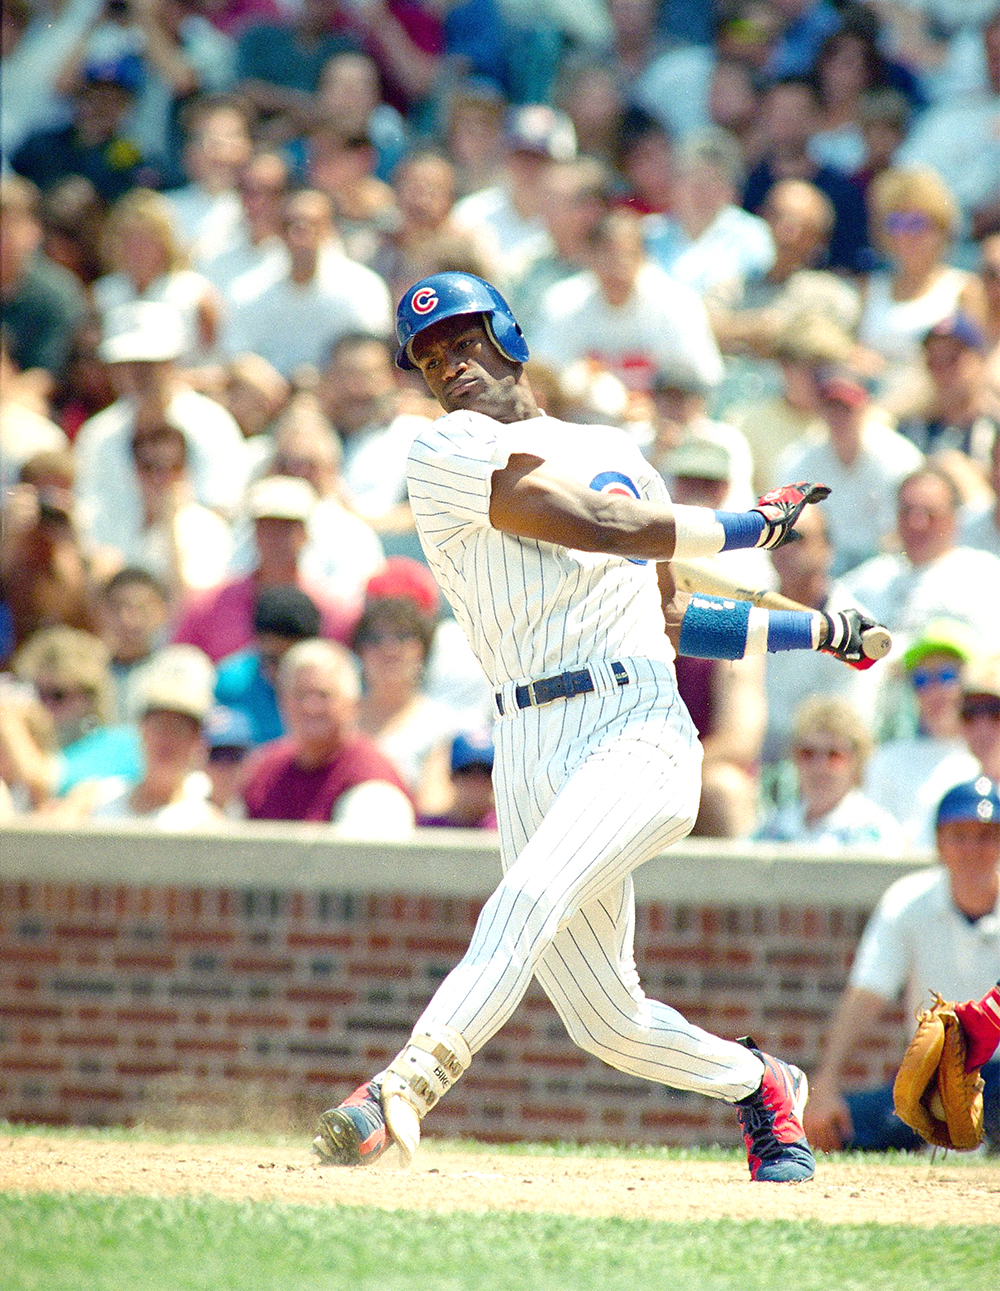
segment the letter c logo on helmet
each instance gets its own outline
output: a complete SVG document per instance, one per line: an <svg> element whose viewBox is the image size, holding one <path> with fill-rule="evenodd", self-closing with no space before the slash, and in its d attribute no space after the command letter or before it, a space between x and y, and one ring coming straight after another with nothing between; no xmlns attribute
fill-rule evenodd
<svg viewBox="0 0 1000 1291"><path fill-rule="evenodd" d="M422 287L413 292L410 303L414 312L420 315L425 315L432 311L439 302L439 298L431 287Z"/></svg>
<svg viewBox="0 0 1000 1291"><path fill-rule="evenodd" d="M412 370L416 368L411 351L412 342L422 331L443 320L464 315L480 316L488 334L498 351L513 362L522 363L528 359L529 351L521 329L502 295L491 284L472 274L461 272L442 272L422 279L405 293L397 307L396 326L399 349L396 356L396 365L401 369Z"/></svg>

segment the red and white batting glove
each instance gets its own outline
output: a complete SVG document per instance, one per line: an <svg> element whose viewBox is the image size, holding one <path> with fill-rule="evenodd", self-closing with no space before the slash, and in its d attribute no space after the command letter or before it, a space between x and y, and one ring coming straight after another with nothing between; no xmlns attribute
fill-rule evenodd
<svg viewBox="0 0 1000 1291"><path fill-rule="evenodd" d="M798 539L799 535L794 531L794 525L804 506L822 501L832 492L827 485L801 482L791 485L786 485L771 491L759 498L757 506L751 509L763 516L765 523L764 530L755 546L768 550Z"/></svg>
<svg viewBox="0 0 1000 1291"><path fill-rule="evenodd" d="M826 641L819 647L819 651L831 655L859 671L869 668L877 661L865 654L862 638L864 632L871 628L881 626L873 619L855 608L831 613L822 612L827 628Z"/></svg>
<svg viewBox="0 0 1000 1291"><path fill-rule="evenodd" d="M973 1071L991 1059L1000 1043L1000 982L979 1001L971 1001L955 1004L954 1008L965 1035L967 1048L966 1071Z"/></svg>

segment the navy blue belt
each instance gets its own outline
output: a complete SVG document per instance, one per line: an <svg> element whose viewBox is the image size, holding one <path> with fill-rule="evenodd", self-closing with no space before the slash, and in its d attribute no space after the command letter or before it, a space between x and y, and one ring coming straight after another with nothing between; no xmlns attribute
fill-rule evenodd
<svg viewBox="0 0 1000 1291"><path fill-rule="evenodd" d="M514 688L514 701L518 710L534 706L540 706L557 700L595 691L594 679L589 667L577 670L569 671ZM621 687L629 684L629 676L624 666L619 662L612 662L610 666L617 685ZM495 699L499 714L503 716L505 712L502 693L496 692Z"/></svg>

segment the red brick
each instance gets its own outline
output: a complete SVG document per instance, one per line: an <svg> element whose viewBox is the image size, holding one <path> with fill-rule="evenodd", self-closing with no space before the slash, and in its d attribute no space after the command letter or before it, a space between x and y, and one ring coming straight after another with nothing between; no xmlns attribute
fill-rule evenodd
<svg viewBox="0 0 1000 1291"><path fill-rule="evenodd" d="M640 1124L645 1128L659 1128L670 1129L683 1126L691 1128L701 1129L709 1126L711 1118L707 1112L694 1112L671 1111L659 1109L651 1109L640 1114Z"/></svg>
<svg viewBox="0 0 1000 1291"><path fill-rule="evenodd" d="M207 1039L190 1037L175 1039L172 1047L179 1053L209 1053L234 1054L244 1047L237 1040Z"/></svg>
<svg viewBox="0 0 1000 1291"><path fill-rule="evenodd" d="M0 1004L0 1017L31 1019L50 1019L57 1020L63 1017L65 1010L56 1006L21 1004L16 1005Z"/></svg>
<svg viewBox="0 0 1000 1291"><path fill-rule="evenodd" d="M286 936L286 942L290 948L296 948L320 950L341 950L351 948L355 943L355 937L348 933L290 933Z"/></svg>
<svg viewBox="0 0 1000 1291"><path fill-rule="evenodd" d="M282 1029L290 1026L290 1020L287 1015L274 1013L254 1012L230 1012L226 1018L226 1025L234 1027L261 1028L269 1028Z"/></svg>
<svg viewBox="0 0 1000 1291"><path fill-rule="evenodd" d="M70 1046L78 1048L106 1048L115 1047L121 1038L113 1034L97 1034L91 1033L81 1034L65 1033L57 1036L57 1043L61 1046Z"/></svg>
<svg viewBox="0 0 1000 1291"><path fill-rule="evenodd" d="M407 937L404 944L407 951L411 953L424 953L459 958L464 954L467 947L467 939L442 936L415 936Z"/></svg>
<svg viewBox="0 0 1000 1291"><path fill-rule="evenodd" d="M119 1076L153 1078L180 1072L182 1068L179 1062L146 1062L125 1061L115 1064L115 1071Z"/></svg>
<svg viewBox="0 0 1000 1291"><path fill-rule="evenodd" d="M89 924L57 924L53 931L55 935L70 940L80 940L105 941L115 939L118 935L118 929L113 926Z"/></svg>
<svg viewBox="0 0 1000 1291"><path fill-rule="evenodd" d="M0 1057L0 1070L26 1073L51 1074L63 1071L64 1063L61 1058L46 1059L11 1056L12 1057Z"/></svg>
<svg viewBox="0 0 1000 1291"><path fill-rule="evenodd" d="M324 1016L312 1016L307 1019L306 1023L308 1031L315 1032L319 1032L328 1031L330 1024L328 1018Z"/></svg>
<svg viewBox="0 0 1000 1291"><path fill-rule="evenodd" d="M536 1122L547 1121L562 1124L580 1124L586 1120L588 1114L581 1108L576 1108L552 1106L522 1105L520 1109L520 1117L527 1122Z"/></svg>
<svg viewBox="0 0 1000 1291"><path fill-rule="evenodd" d="M311 987L289 987L284 994L286 999L291 1002L300 1003L326 1004L337 1006L345 1006L355 1003L358 995L355 991L333 988Z"/></svg>
<svg viewBox="0 0 1000 1291"><path fill-rule="evenodd" d="M263 957L247 956L243 957L234 957L229 964L231 971L267 974L281 974L293 971L296 963L291 959L279 959Z"/></svg>
<svg viewBox="0 0 1000 1291"><path fill-rule="evenodd" d="M176 956L168 954L146 954L135 953L131 954L122 954L114 956L112 961L114 968L122 970L163 971L175 971L177 964Z"/></svg>
<svg viewBox="0 0 1000 1291"><path fill-rule="evenodd" d="M392 961L372 960L374 961L355 961L348 966L348 975L353 978L359 977L381 979L389 978L401 980L407 980L413 976L414 969L412 964L396 960Z"/></svg>
<svg viewBox="0 0 1000 1291"><path fill-rule="evenodd" d="M58 963L61 957L58 950L50 948L16 945L5 949L0 954L0 962L14 964L53 964Z"/></svg>
<svg viewBox="0 0 1000 1291"><path fill-rule="evenodd" d="M27 992L31 992L37 989L39 983L37 978L23 974L14 979L12 984L15 989Z"/></svg>
<svg viewBox="0 0 1000 1291"><path fill-rule="evenodd" d="M272 1068L261 1066L248 1066L228 1065L223 1068L223 1076L227 1079L272 1081L278 1083L287 1082L291 1077L291 1072L284 1068Z"/></svg>
<svg viewBox="0 0 1000 1291"><path fill-rule="evenodd" d="M119 1103L125 1100L125 1091L121 1089L95 1089L72 1085L62 1085L58 1091L60 1099L67 1101L94 1102L110 1102Z"/></svg>
<svg viewBox="0 0 1000 1291"><path fill-rule="evenodd" d="M526 1051L521 1056L521 1060L528 1065L564 1069L578 1069L587 1065L588 1059L587 1055L579 1051L573 1051L562 1053L547 1051Z"/></svg>
<svg viewBox="0 0 1000 1291"><path fill-rule="evenodd" d="M178 1010L149 1007L138 1007L116 1010L115 1015L117 1022L124 1024L132 1024L136 1023L154 1025L171 1026L177 1024L180 1015Z"/></svg>
<svg viewBox="0 0 1000 1291"><path fill-rule="evenodd" d="M232 931L202 927L200 928L175 928L166 934L166 940L176 945L202 945L227 946L232 944L236 939L236 934Z"/></svg>

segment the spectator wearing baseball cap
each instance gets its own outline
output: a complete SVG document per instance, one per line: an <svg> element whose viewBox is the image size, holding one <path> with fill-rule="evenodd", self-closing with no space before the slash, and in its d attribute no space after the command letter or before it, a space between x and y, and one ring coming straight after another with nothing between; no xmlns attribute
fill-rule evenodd
<svg viewBox="0 0 1000 1291"><path fill-rule="evenodd" d="M120 57L93 61L84 65L82 78L70 101L70 123L30 135L10 159L13 169L45 191L70 175L80 175L90 181L104 202L113 202L136 186L157 187L162 176L143 156L138 145L126 131L126 120L142 87L142 63L136 55L125 54Z"/></svg>
<svg viewBox="0 0 1000 1291"><path fill-rule="evenodd" d="M865 381L856 369L846 362L818 367L815 378L824 430L819 440L792 445L779 457L775 468L777 479L817 479L829 484L832 491L825 508L835 555L832 574L839 576L876 554L895 527L893 499L900 482L923 462L922 455L909 440L890 428L871 400Z"/></svg>
<svg viewBox="0 0 1000 1291"><path fill-rule="evenodd" d="M132 446L141 419L145 426L151 420L177 428L184 435L193 501L227 516L233 514L245 490L249 466L247 448L236 421L220 404L193 389L177 364L184 346L184 327L178 311L166 302L139 299L110 308L103 321L98 358L109 366L118 399L83 423L73 445L78 465L76 496L83 512L91 515L111 547L123 549L113 537L120 530L125 537L142 529L144 507L135 474Z"/></svg>
<svg viewBox="0 0 1000 1291"><path fill-rule="evenodd" d="M257 561L251 574L225 582L205 593L192 595L183 606L172 640L198 646L215 662L249 646L254 636L253 615L258 596L264 588L292 586L306 592L320 611L320 636L343 642L348 638L351 617L349 609L320 589L299 571L299 559L307 541L307 525L316 503L316 493L305 479L287 476L270 476L258 481L248 492L247 511L253 523Z"/></svg>
<svg viewBox="0 0 1000 1291"><path fill-rule="evenodd" d="M206 656L191 646L168 646L153 656L136 679L133 697L144 757L144 773L136 785L117 779L80 784L66 810L80 810L92 819L143 819L162 830L195 828L217 823L221 816L208 800L212 785L202 769L206 754L204 730L213 702L214 669Z"/></svg>
<svg viewBox="0 0 1000 1291"><path fill-rule="evenodd" d="M245 774L245 763L254 743L249 719L244 712L216 704L209 713L204 730L207 752L206 773L211 784L210 801L226 818L237 819L243 818L244 810L241 793Z"/></svg>
<svg viewBox="0 0 1000 1291"><path fill-rule="evenodd" d="M952 787L942 798L935 811L935 841L939 864L898 879L884 894L862 935L845 989L826 1032L825 1054L814 1077L804 1123L811 1143L827 1152L851 1147L865 1150L920 1149L923 1142L893 1114L892 1084L848 1092L842 1090L854 1054L868 1041L877 1021L902 992L905 1017L927 1005L930 985L948 1000L979 1000L1000 977L1000 796L996 781L981 775ZM983 1067L985 1132L992 1151L1000 1148L1000 1058L996 1054Z"/></svg>
<svg viewBox="0 0 1000 1291"><path fill-rule="evenodd" d="M418 823L425 827L488 829L495 830L497 826L492 779L494 752L492 736L488 730L475 732L463 732L456 735L452 741L450 754L451 806L441 814L420 816Z"/></svg>
<svg viewBox="0 0 1000 1291"><path fill-rule="evenodd" d="M257 595L253 610L253 640L246 648L237 651L219 661L215 690L216 700L226 711L240 713L249 725L251 745L256 745L280 737L284 732L275 687L278 667L283 656L296 642L320 636L321 614L316 602L304 591L293 585L277 585L262 588Z"/></svg>
<svg viewBox="0 0 1000 1291"><path fill-rule="evenodd" d="M457 227L469 229L480 237L494 260L516 269L547 236L542 215L546 179L554 164L568 161L575 157L577 149L575 129L567 114L544 104L529 104L513 108L508 116L504 138L506 155L502 176L497 184L464 197L453 207L453 222Z"/></svg>
<svg viewBox="0 0 1000 1291"><path fill-rule="evenodd" d="M930 385L916 408L903 412L898 428L926 454L962 453L984 468L988 467L991 448L1000 428L996 394L990 390L987 374L987 343L985 333L979 322L969 314L958 311L926 330L922 344L924 365Z"/></svg>
<svg viewBox="0 0 1000 1291"><path fill-rule="evenodd" d="M947 787L975 775L980 768L963 740L960 718L962 669L981 653L981 644L971 630L962 622L940 619L931 621L903 653L900 664L910 699L916 710L916 733L888 740L876 749L867 767L864 789L868 797L891 814L902 826L907 844L918 849L932 847L935 809Z"/></svg>

